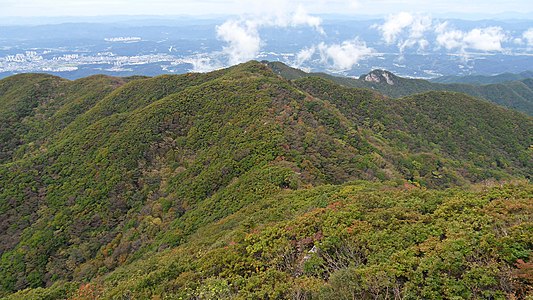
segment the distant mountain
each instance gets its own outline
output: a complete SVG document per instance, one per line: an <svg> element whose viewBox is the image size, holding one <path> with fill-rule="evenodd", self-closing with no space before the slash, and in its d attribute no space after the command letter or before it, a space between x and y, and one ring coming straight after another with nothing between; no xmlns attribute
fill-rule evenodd
<svg viewBox="0 0 533 300"><path fill-rule="evenodd" d="M277 64L251 62L210 73L119 78L98 75L73 81L42 74L22 74L0 80L0 241L0 296L9 299L149 299L156 298L211 299L366 299L403 297L410 298L524 297L532 288L527 276L531 247L532 206L533 118L458 92L432 91L395 99L369 89L351 88ZM399 78L385 71L375 71L359 79L332 79L385 87L409 87L418 81Z"/></svg>
<svg viewBox="0 0 533 300"><path fill-rule="evenodd" d="M375 70L357 79L348 77L338 77L323 73L307 73L290 67L280 62L272 62L268 64L276 73L290 80L312 76L328 79L344 86L358 88L366 88L374 90L391 97L397 98L430 91L450 91L463 93L490 101L499 105L533 115L533 79L525 79L518 81L514 81L485 85L455 84L446 84L434 83L426 80L402 78L395 75L390 72L382 70Z"/></svg>
<svg viewBox="0 0 533 300"><path fill-rule="evenodd" d="M510 81L518 81L533 78L533 71L527 71L516 74L512 73L507 73L491 76L478 75L462 76L443 76L428 80L437 83L442 83L446 84L453 83L474 84L478 85L491 84L502 83Z"/></svg>

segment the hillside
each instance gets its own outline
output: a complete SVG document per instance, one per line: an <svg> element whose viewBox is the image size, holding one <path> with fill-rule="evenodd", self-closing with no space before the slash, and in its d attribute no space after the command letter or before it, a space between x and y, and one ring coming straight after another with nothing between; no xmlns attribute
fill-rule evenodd
<svg viewBox="0 0 533 300"><path fill-rule="evenodd" d="M529 78L523 78L519 80L494 83L494 84L479 85L459 83L444 84L436 82L432 82L420 79L411 79L399 77L385 70L375 70L357 79L346 77L337 77L323 73L307 73L290 67L279 62L272 62L268 65L278 74L289 80L293 80L310 76L324 78L346 87L371 89L393 98L398 98L430 91L446 91L464 93L474 97L482 98L499 105L533 115L533 90L532 83L533 79Z"/></svg>
<svg viewBox="0 0 533 300"><path fill-rule="evenodd" d="M531 171L533 167L533 118L460 93L430 92L394 100L367 89L347 88L316 76L287 81L262 63L251 62L211 73L122 78L95 76L72 81L46 75L24 74L0 80L0 116L2 120L2 156L0 162L0 254L0 295L13 299L120 299L168 298L203 299L239 298L248 299L383 298L402 295L408 298L495 298L514 295L520 298L531 291L530 255L532 247Z"/></svg>

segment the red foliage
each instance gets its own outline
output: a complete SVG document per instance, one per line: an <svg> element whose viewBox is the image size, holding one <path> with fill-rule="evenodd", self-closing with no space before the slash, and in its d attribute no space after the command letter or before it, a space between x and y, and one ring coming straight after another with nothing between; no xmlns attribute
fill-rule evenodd
<svg viewBox="0 0 533 300"><path fill-rule="evenodd" d="M524 280L530 284L533 284L533 262L525 262L521 259L518 259L515 264L516 268L517 268L514 273L516 277Z"/></svg>
<svg viewBox="0 0 533 300"><path fill-rule="evenodd" d="M95 300L100 299L100 296L102 292L100 287L90 283L86 284L82 284L74 294L74 295L69 298L69 300Z"/></svg>
<svg viewBox="0 0 533 300"><path fill-rule="evenodd" d="M338 201L330 203L327 207L327 209L334 210L336 211L337 210L343 207L345 205L340 202L341 201Z"/></svg>

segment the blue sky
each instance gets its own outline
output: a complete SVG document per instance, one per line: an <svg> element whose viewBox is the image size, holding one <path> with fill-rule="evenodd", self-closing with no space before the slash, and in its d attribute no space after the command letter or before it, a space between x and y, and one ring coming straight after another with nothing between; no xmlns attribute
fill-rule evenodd
<svg viewBox="0 0 533 300"><path fill-rule="evenodd" d="M87 16L110 15L185 15L236 14L257 14L265 10L271 12L290 10L292 6L303 5L309 13L314 14L334 13L354 15L385 15L402 11L416 12L437 15L457 13L483 15L491 16L496 14L512 12L527 13L533 12L533 0L512 0L502 1L480 0L375 0L302 0L298 1L280 0L261 1L257 0L0 0L0 17L28 16Z"/></svg>

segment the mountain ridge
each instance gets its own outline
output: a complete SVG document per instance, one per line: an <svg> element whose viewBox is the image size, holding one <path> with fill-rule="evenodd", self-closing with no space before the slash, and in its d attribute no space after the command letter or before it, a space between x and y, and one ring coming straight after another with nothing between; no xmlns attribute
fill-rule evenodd
<svg viewBox="0 0 533 300"><path fill-rule="evenodd" d="M479 231L490 247L482 248L482 259L498 261L488 267L461 259L461 267L452 269L460 276L497 269L488 275L486 292L493 295L518 294L529 285L518 283L507 291L499 287L518 259L528 260L527 215L532 210L527 199L530 189L533 118L460 93L436 91L395 100L368 89L348 88L315 76L289 81L277 75L269 66L255 61L214 72L127 79L98 77L68 83L54 77L43 92L33 82L43 80L38 74L0 80L0 107L30 103L31 108L15 113L15 120L3 128L3 140L14 141L0 164L0 203L1 227L0 296L14 299L47 297L53 299L81 297L84 293L105 298L121 297L148 298L159 295L188 298L290 298L298 292L327 299L343 293L343 282L350 282L362 298L369 298L373 288L388 296L393 284L405 294L431 297L456 284L459 288L448 296L478 293L465 284L479 284L483 281L471 274L466 283L446 281L445 270L451 268L449 262L429 270L423 265L439 257L430 244L454 248L462 232L474 240ZM489 239L501 210L510 239L503 236ZM383 267L381 259L392 265L390 258L418 266L414 272ZM365 287L349 273L366 280L382 275L391 285ZM446 230L446 218L468 218L468 231L459 225ZM349 256L361 253L361 264L351 265L335 253ZM395 233L389 237L409 249L409 254L385 241L388 229ZM417 247L426 249L428 261L419 264L415 254ZM420 279L423 272L443 285L441 290ZM403 223L410 224L404 238L393 227ZM473 242L463 246L467 255L480 244ZM3 109L0 116L9 121L13 110ZM380 233L359 238L351 232ZM476 219L477 210L488 213L484 220ZM510 226L515 218L527 227ZM505 181L509 184L491 186L490 181ZM420 231L426 221L432 225L427 231ZM321 250L315 255L309 252L314 246ZM507 211L522 207L515 215Z"/></svg>
<svg viewBox="0 0 533 300"><path fill-rule="evenodd" d="M533 71L525 71L518 73L504 73L490 76L484 75L455 76L444 76L431 79L429 81L437 83L464 83L481 85L488 84L501 83L509 81L518 81L533 78Z"/></svg>

